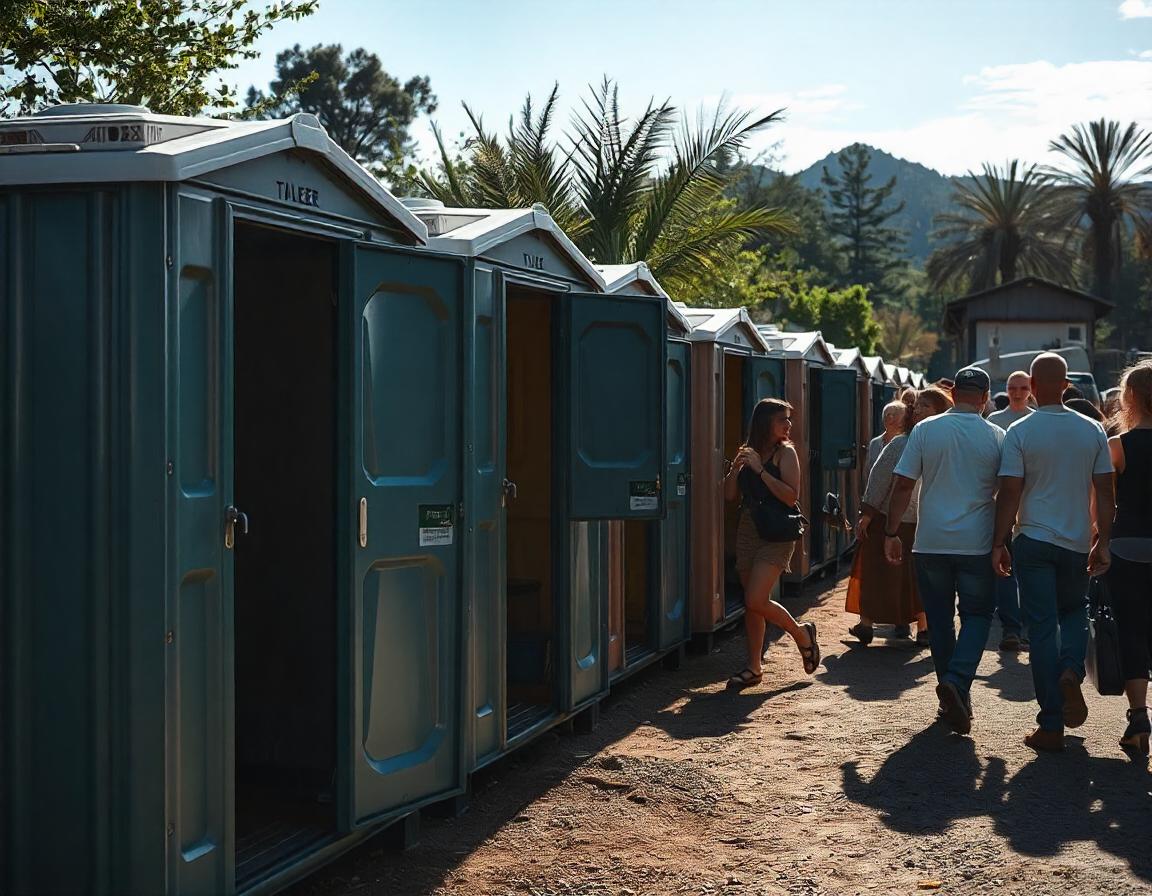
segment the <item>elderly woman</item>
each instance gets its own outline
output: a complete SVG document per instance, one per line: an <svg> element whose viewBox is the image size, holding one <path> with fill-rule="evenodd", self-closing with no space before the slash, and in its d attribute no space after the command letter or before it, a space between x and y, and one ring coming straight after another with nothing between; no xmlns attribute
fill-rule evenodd
<svg viewBox="0 0 1152 896"><path fill-rule="evenodd" d="M918 393L910 414L906 416L905 433L894 438L884 449L870 472L856 532L859 544L847 593L846 612L860 614L860 621L848 631L865 646L873 640L875 623L896 625L899 636L910 634L910 623L914 618L917 623L917 646L928 647L928 627L918 595L911 563L911 548L914 541L919 483L898 528L899 536L904 545L904 562L896 567L887 563L883 551L883 534L887 529L887 516L893 481L893 472L907 442L906 432L923 419L943 413L954 405L951 396L939 387L931 386Z"/></svg>
<svg viewBox="0 0 1152 896"><path fill-rule="evenodd" d="M905 429L904 425L907 414L907 407L901 400L893 400L884 407L882 413L882 421L884 432L870 440L867 449L865 471L870 472L878 459L882 451L895 437L904 433Z"/></svg>

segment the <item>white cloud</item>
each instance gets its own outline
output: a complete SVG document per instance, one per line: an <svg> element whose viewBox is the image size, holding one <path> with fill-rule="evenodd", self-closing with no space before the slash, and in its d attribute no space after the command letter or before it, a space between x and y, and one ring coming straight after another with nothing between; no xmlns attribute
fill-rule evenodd
<svg viewBox="0 0 1152 896"><path fill-rule="evenodd" d="M904 129L848 129L839 118L839 111L853 107L849 92L838 93L832 106L818 104L812 115L805 108L805 100L798 94L791 99L789 121L759 138L763 147L782 140L785 170L800 170L846 144L861 141L952 175L978 169L982 162L1000 163L1013 158L1036 162L1055 162L1048 152L1048 143L1075 123L1101 118L1134 121L1152 129L1152 60L1138 59L1076 63L1060 66L1045 61L989 67L965 79L973 94L957 108L949 109Z"/></svg>
<svg viewBox="0 0 1152 896"><path fill-rule="evenodd" d="M1147 0L1123 0L1118 10L1122 19L1143 18L1152 17L1152 3Z"/></svg>
<svg viewBox="0 0 1152 896"><path fill-rule="evenodd" d="M1137 54L1139 58L1144 59L1152 59L1152 50L1146 50Z"/></svg>

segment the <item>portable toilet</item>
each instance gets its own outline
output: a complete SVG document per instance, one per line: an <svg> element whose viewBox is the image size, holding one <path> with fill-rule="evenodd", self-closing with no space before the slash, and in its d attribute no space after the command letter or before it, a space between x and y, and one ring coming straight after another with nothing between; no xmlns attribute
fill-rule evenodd
<svg viewBox="0 0 1152 896"><path fill-rule="evenodd" d="M691 612L693 633L707 637L744 613L743 594L735 568L735 542L739 513L736 503L723 501L723 481L730 463L746 436L745 430L755 403L764 397L784 397L784 366L781 357L769 357L769 348L745 309L680 308L691 325L691 452L692 462L691 541Z"/></svg>
<svg viewBox="0 0 1152 896"><path fill-rule="evenodd" d="M888 388L889 384L883 360L878 356L864 356L863 360L868 371L870 384L871 432L873 438L883 432L883 408L891 400Z"/></svg>
<svg viewBox="0 0 1152 896"><path fill-rule="evenodd" d="M842 472L854 468L856 452L856 371L836 367L836 360L819 331L799 332L777 332L768 332L769 339L779 344L786 366L787 398L795 409L794 418L799 418L799 425L794 425L792 439L803 462L808 459L802 470L801 507L810 521L810 525L793 558L789 581L801 581L838 560L845 543L843 498L844 486Z"/></svg>
<svg viewBox="0 0 1152 896"><path fill-rule="evenodd" d="M427 227L329 139L312 115L245 123L155 115L140 106L75 105L0 123L0 306L7 349L0 379L0 480L8 484L0 514L3 713L0 892L23 893L200 894L275 889L378 827L464 789L461 729L461 404L464 263L421 251Z"/></svg>
<svg viewBox="0 0 1152 896"><path fill-rule="evenodd" d="M464 368L468 388L464 410L465 476L464 499L467 669L466 767L478 769L577 712L591 716L608 687L608 520L659 520L664 512L666 298L655 295L605 295L605 280L542 207L508 210L447 208L432 199L406 201L430 230L429 249L462 258L469 307L465 317Z"/></svg>
<svg viewBox="0 0 1152 896"><path fill-rule="evenodd" d="M667 341L665 396L667 420L664 477L666 516L661 520L621 520L609 522L609 627L608 660L610 677L619 679L670 653L676 661L691 633L688 609L689 577L690 390L691 325L642 261L634 264L598 266L610 295L656 296L665 300Z"/></svg>
<svg viewBox="0 0 1152 896"><path fill-rule="evenodd" d="M884 371L887 382L886 391L888 394L888 401L899 397L905 386L900 370L899 366L884 362Z"/></svg>
<svg viewBox="0 0 1152 896"><path fill-rule="evenodd" d="M834 349L837 367L854 371L856 375L856 422L855 426L856 440L854 462L850 469L841 470L844 480L844 486L841 494L845 520L852 526L857 520L868 471L863 469L866 461L868 443L872 436L872 391L869 369L858 349ZM855 544L855 528L848 528L842 548L847 549Z"/></svg>

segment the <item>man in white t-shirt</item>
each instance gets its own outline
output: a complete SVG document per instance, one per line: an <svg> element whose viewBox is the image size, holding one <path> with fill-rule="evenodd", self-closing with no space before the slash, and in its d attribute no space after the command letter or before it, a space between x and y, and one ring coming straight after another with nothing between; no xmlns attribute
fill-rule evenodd
<svg viewBox="0 0 1152 896"><path fill-rule="evenodd" d="M1062 751L1064 727L1079 727L1088 715L1081 691L1088 634L1087 593L1089 574L1102 574L1110 563L1109 542L1114 511L1113 470L1106 434L1100 424L1063 406L1061 396L1068 383L1066 361L1054 352L1038 355L1031 367L1031 384L1039 410L1010 426L1003 445L993 561L996 572L1003 577L1015 570L1023 610L1030 637L1030 663L1039 711L1036 728L1024 741L1036 750ZM1007 543L1017 519L1019 531L1008 554ZM1094 492L1096 510L1094 531L1091 497Z"/></svg>
<svg viewBox="0 0 1152 896"><path fill-rule="evenodd" d="M956 374L953 395L956 404L952 411L920 422L910 434L902 457L896 467L888 520L900 520L918 478L921 482L918 519L913 551L913 562L921 600L928 619L931 651L937 675L941 717L956 731L965 735L971 728L970 687L989 634L995 603L994 578L990 564L1000 450L1005 432L981 417L991 387L988 375L978 368L964 368ZM902 545L895 532L886 532L885 549L889 562L902 563ZM958 607L961 623L958 637L954 630L954 617Z"/></svg>
<svg viewBox="0 0 1152 896"><path fill-rule="evenodd" d="M997 615L1002 626L1001 650L1014 651L1028 645L1024 636L1017 582L1014 575L997 576L996 589ZM1007 431L1012 424L1034 412L1029 402L1032 397L1030 373L1023 371L1015 371L1007 378L1006 389L1010 402L1006 408L988 415L988 421Z"/></svg>

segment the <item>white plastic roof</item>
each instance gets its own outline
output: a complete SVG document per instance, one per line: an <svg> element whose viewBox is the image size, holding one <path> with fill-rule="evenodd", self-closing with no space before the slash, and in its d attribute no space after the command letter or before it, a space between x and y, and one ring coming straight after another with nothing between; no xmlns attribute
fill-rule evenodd
<svg viewBox="0 0 1152 896"><path fill-rule="evenodd" d="M605 290L605 279L593 264L575 245L542 205L524 209L474 209L445 207L435 203L423 204L413 203L411 209L430 231L429 248L470 257L480 256L493 248L534 230L546 233L556 242L566 256L589 277L598 289Z"/></svg>
<svg viewBox="0 0 1152 896"><path fill-rule="evenodd" d="M865 377L870 375L869 369L863 360L863 357L858 348L838 349L833 349L830 345L829 347L835 357L836 365L842 367L855 369L857 373Z"/></svg>
<svg viewBox="0 0 1152 896"><path fill-rule="evenodd" d="M766 353L770 351L770 346L764 339L744 308L728 308L720 309L679 306L692 328L691 335L692 341L720 341L727 332L737 328L744 332L752 347Z"/></svg>
<svg viewBox="0 0 1152 896"><path fill-rule="evenodd" d="M78 104L51 109L33 116L0 121L0 185L129 182L180 182L280 152L300 149L319 156L421 243L427 240L427 227L328 136L314 115L302 113L283 120L247 122L153 114L143 107L91 104Z"/></svg>
<svg viewBox="0 0 1152 896"><path fill-rule="evenodd" d="M870 377L874 380L881 383L887 382L887 377L885 371L885 365L882 359L878 356L862 356L862 359L868 370Z"/></svg>
<svg viewBox="0 0 1152 896"><path fill-rule="evenodd" d="M782 344L781 348L786 357L816 360L831 366L836 365L836 360L819 331L795 332L779 331L778 337Z"/></svg>
<svg viewBox="0 0 1152 896"><path fill-rule="evenodd" d="M691 333L693 326L681 310L681 306L671 300L644 262L637 262L632 264L616 265L601 265L596 267L604 278L606 291L610 294L617 292L636 282L642 282L649 286L656 295L664 297L668 314L675 319L677 323L685 333Z"/></svg>

